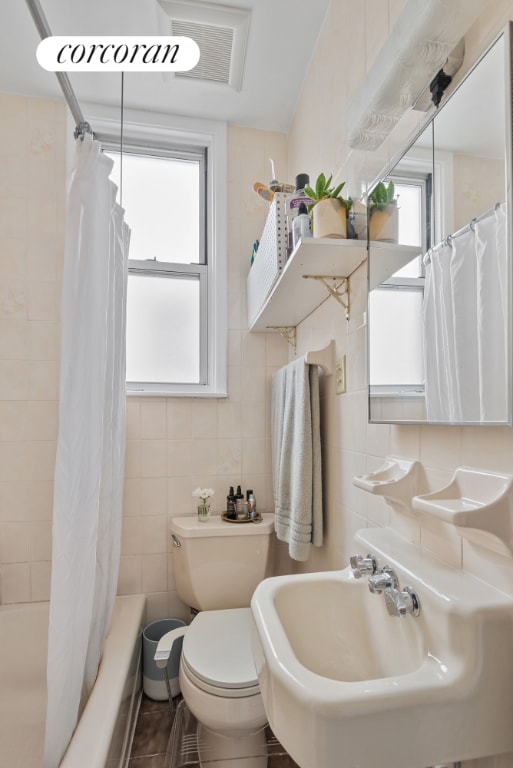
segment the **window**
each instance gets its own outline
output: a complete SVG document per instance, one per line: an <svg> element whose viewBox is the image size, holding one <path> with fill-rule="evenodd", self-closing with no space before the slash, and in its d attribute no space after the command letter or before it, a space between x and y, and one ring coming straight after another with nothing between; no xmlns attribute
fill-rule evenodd
<svg viewBox="0 0 513 768"><path fill-rule="evenodd" d="M379 318L379 322L371 322L369 330L370 354L370 379L371 393L381 395L423 391L424 373L422 346L418 343L421 338L424 280L422 257L429 247L431 228L431 174L413 174L392 177L400 208L399 223L399 244L404 245L419 246L419 255L395 273L381 286L369 294L369 309L371 318Z"/></svg>
<svg viewBox="0 0 513 768"><path fill-rule="evenodd" d="M399 243L403 245L418 246L424 255L431 245L431 215L432 173L427 174L415 174L390 177L394 183L396 196L400 210L399 221ZM397 284L396 278L418 278L423 276L422 255L399 270L389 281Z"/></svg>
<svg viewBox="0 0 513 768"><path fill-rule="evenodd" d="M403 286L399 288L382 288L373 290L369 296L369 309L371 320L369 327L370 353L370 385L373 394L397 394L398 389L403 393L407 390L422 392L424 379L423 350L419 342L422 338L423 288L407 288ZM374 321L379 317L379 322Z"/></svg>
<svg viewBox="0 0 513 768"><path fill-rule="evenodd" d="M133 388L142 382L154 384L205 384L206 378L203 350L205 343L206 325L204 321L205 289L200 283L205 274L187 273L165 268L172 265L153 266L138 262L139 267L129 266L127 305L127 383Z"/></svg>
<svg viewBox="0 0 513 768"><path fill-rule="evenodd" d="M122 202L131 231L127 304L127 392L135 394L218 396L226 396L226 261L225 228L226 208L223 203L225 179L224 167L226 152L224 131L214 133L214 137L185 132L159 131L132 126L132 133L127 126L122 156L119 145L109 137L101 137L104 150L114 163L111 178L122 190Z"/></svg>

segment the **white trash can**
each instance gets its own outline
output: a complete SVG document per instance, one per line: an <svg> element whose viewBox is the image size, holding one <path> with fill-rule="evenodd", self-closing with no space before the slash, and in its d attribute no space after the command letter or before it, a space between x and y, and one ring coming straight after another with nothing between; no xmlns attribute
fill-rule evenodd
<svg viewBox="0 0 513 768"><path fill-rule="evenodd" d="M168 693L163 670L157 667L154 657L159 640L170 631L185 626L185 622L178 619L161 619L151 623L144 628L142 638L143 666L143 691L151 699L161 701L168 699ZM174 644L169 659L167 668L171 691L173 697L180 693L179 680L179 667L183 638L179 638Z"/></svg>

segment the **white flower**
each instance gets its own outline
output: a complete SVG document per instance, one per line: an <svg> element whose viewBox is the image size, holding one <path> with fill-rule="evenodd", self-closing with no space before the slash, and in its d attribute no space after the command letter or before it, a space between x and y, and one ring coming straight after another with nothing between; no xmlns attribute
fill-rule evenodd
<svg viewBox="0 0 513 768"><path fill-rule="evenodd" d="M209 488L202 489L198 487L192 492L193 496L201 499L205 501L213 496L215 492L213 489Z"/></svg>

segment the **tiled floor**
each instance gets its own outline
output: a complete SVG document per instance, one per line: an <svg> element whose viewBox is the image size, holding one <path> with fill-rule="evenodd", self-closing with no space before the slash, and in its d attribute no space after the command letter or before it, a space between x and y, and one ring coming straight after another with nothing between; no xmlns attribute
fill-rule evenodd
<svg viewBox="0 0 513 768"><path fill-rule="evenodd" d="M173 719L167 701L157 702L151 700L143 694L141 705L135 731L129 763L129 768L176 768L166 765L166 752ZM278 756L274 755L269 757L268 768L298 768L297 764L288 756Z"/></svg>
<svg viewBox="0 0 513 768"><path fill-rule="evenodd" d="M143 694L141 705L136 725L129 764L129 768L166 768L166 751L172 724L172 715L167 701L159 702L153 701Z"/></svg>

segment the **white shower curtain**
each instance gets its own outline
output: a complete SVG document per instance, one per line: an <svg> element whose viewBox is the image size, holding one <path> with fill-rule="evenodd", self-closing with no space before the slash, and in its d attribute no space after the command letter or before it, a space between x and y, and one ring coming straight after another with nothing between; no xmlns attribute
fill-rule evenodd
<svg viewBox="0 0 513 768"><path fill-rule="evenodd" d="M113 162L102 153L100 144L87 134L76 145L76 168L69 193L62 305L62 336L59 429L55 470L50 615L47 677L48 693L44 768L57 768L71 737L81 711L94 682L105 636L109 626L116 591L120 552L121 518L125 439L125 345L126 291L129 230L123 219L123 211L116 203L116 186L108 179Z"/></svg>
<svg viewBox="0 0 513 768"><path fill-rule="evenodd" d="M426 260L426 281L424 299L424 325L425 389L427 416L430 421L459 422L504 421L507 417L507 366L506 341L508 273L505 205L502 204L490 215L476 222L469 230L454 238L447 244L432 250Z"/></svg>

